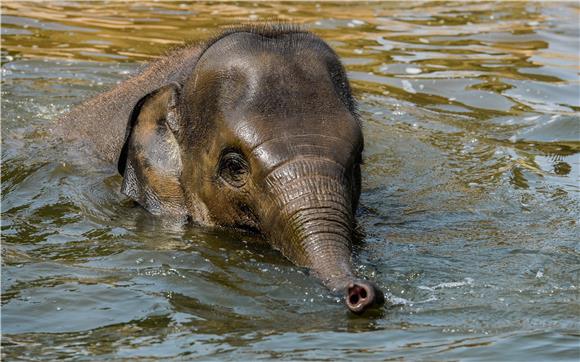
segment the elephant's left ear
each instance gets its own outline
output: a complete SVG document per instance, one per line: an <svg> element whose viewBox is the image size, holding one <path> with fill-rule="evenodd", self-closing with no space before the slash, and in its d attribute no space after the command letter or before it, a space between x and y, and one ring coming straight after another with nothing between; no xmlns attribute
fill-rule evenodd
<svg viewBox="0 0 580 362"><path fill-rule="evenodd" d="M179 96L179 87L175 84L169 84L147 95L137 102L129 120L125 140L118 162L118 169L123 178L121 192L137 202L153 214L162 214L185 215L187 211L185 203L184 193L180 181L182 166L179 145L175 136L177 124L177 103Z"/></svg>

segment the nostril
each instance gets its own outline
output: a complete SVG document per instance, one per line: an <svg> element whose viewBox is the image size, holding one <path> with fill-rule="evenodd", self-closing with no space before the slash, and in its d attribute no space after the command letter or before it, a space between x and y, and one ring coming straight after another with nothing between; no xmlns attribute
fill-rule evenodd
<svg viewBox="0 0 580 362"><path fill-rule="evenodd" d="M353 305L355 305L359 300L359 298L357 294L351 294L349 298L350 303Z"/></svg>
<svg viewBox="0 0 580 362"><path fill-rule="evenodd" d="M349 289L348 298L348 300L352 306L356 305L360 302L364 302L368 295L367 291L364 287L357 285L355 285Z"/></svg>

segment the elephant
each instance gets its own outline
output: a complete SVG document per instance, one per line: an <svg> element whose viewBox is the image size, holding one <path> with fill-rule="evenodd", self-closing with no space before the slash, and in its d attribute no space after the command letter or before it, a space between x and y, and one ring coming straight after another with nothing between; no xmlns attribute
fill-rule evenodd
<svg viewBox="0 0 580 362"><path fill-rule="evenodd" d="M123 179L120 191L153 214L187 220L198 225L252 232L267 241L293 263L306 268L333 292L342 295L349 310L357 314L384 304L384 294L374 283L356 276L353 270L351 252L356 225L355 216L361 191L361 166L364 143L360 118L344 68L336 53L320 37L295 25L270 24L232 27L198 45L188 45L170 52L114 88L83 102L61 118L62 137L84 140L101 159L116 165Z"/></svg>

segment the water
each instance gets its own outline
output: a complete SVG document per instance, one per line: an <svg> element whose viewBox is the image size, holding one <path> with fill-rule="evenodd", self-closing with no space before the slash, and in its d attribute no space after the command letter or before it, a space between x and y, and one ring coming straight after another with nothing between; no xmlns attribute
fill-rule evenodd
<svg viewBox="0 0 580 362"><path fill-rule="evenodd" d="M2 359L107 359L152 358L219 360L283 359L288 360L575 360L580 359L579 246L578 239L580 147L579 8L577 3L480 3L406 2L362 4L258 3L181 4L177 3L31 3L3 2L2 12ZM302 23L328 41L344 60L361 107L366 137L363 193L358 218L367 233L364 241L354 247L357 270L384 289L389 303L381 310L364 318L353 316L312 278L266 246L244 237L208 230L172 228L129 203L119 192L121 177L83 151L56 144L51 132L54 119L78 102L121 81L147 61L180 44L206 38L223 25L266 19L283 19Z"/></svg>

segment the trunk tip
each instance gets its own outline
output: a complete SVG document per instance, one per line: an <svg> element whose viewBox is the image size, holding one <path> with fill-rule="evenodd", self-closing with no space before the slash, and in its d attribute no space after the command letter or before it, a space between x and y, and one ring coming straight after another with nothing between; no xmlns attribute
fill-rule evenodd
<svg viewBox="0 0 580 362"><path fill-rule="evenodd" d="M356 314L361 314L371 308L381 306L384 302L384 294L375 284L364 280L359 280L352 282L348 285L346 293L346 304L350 311Z"/></svg>

